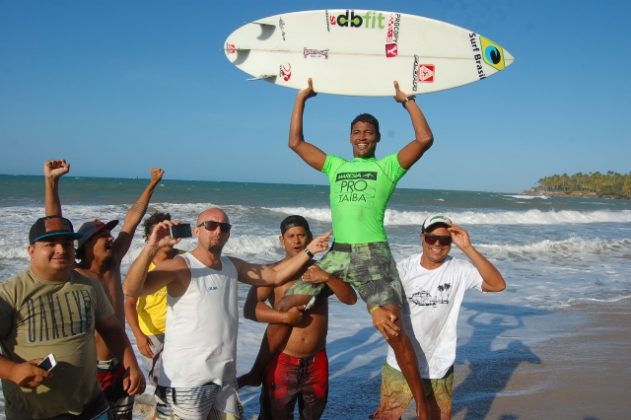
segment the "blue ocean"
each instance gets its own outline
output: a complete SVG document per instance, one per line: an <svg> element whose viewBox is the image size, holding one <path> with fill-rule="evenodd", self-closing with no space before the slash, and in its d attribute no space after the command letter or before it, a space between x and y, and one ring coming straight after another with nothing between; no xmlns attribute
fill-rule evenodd
<svg viewBox="0 0 631 420"><path fill-rule="evenodd" d="M564 198L507 193L400 189L393 194L385 220L391 248L397 261L419 250L419 226L429 213L442 212L469 231L473 244L501 270L509 286L504 293L493 295L471 292L467 295L460 319L458 358L460 364L479 356L480 331L488 330L483 344L494 350L502 350L518 341L527 350L533 343L551 338L551 325L566 325L569 332L580 320L563 317L564 308L590 301L615 302L631 296L631 201L593 198ZM315 233L331 230L327 186L164 180L154 194L149 210L169 211L174 218L193 224L198 213L210 206L221 206L229 215L234 230L223 253L256 262L271 262L283 257L278 241L280 221L289 214L301 214L309 220ZM374 330L362 302L349 308L331 299L331 314L328 341L331 376L329 401L324 418L364 418L377 406L380 369L385 357L386 343ZM0 176L0 280L5 280L28 266L27 237L30 225L43 214L43 176ZM96 217L105 220L122 219L148 181L140 179L78 178L68 175L62 180L60 191L65 216L77 226ZM245 372L253 360L265 326L241 318L239 334L238 373ZM258 408L258 389L247 388L240 392L247 418L255 418ZM124 263L124 272L144 244L139 230ZM469 402L459 398L455 389L454 414ZM181 248L194 248L193 240L184 240ZM247 294L247 286L240 289L240 305ZM452 255L463 256L454 246ZM524 349L524 361L529 354Z"/></svg>

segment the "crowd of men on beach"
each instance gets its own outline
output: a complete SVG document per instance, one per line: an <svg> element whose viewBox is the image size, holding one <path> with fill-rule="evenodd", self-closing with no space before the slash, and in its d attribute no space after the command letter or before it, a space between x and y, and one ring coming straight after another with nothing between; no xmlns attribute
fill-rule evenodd
<svg viewBox="0 0 631 420"><path fill-rule="evenodd" d="M350 124L351 161L325 153L303 137L303 120L306 101L316 95L312 81L297 95L290 121L289 147L310 166L329 177L333 243L329 246L330 232L314 237L306 218L293 214L281 220L279 240L285 255L280 261L257 265L222 253L233 229L228 214L216 206L200 212L192 229L196 247L186 251L176 248L181 239L171 233L181 224L167 213L154 212L144 222L145 245L122 278L121 265L165 171L152 168L150 181L129 209L116 236L112 234L119 220L84 222L77 231L63 214L59 190L61 178L71 170L64 159L44 162L45 208L43 217L36 220L28 233L29 268L0 284L0 370L7 419L131 419L135 395L144 393L146 380L125 331L126 322L133 333L139 353L147 359L149 381L155 386L156 419L242 419L243 413L238 392L242 386L261 386L260 419L292 419L297 405L300 419L320 419L328 397L328 358L326 352L329 295L347 305L355 304L359 294L374 325L390 346L382 372L381 399L372 419L398 419L413 398L418 419L451 419L457 319L464 293L470 289L497 293L506 287L501 273L472 245L468 232L443 214L430 215L420 223L420 251L396 264L389 249L383 220L387 204L398 182L434 143L433 134L414 96L407 96L394 81L394 98L410 116L415 137L398 152L377 160L374 153L381 138L378 119L369 114L359 114ZM237 281L252 285L243 309L246 319L269 323L252 369L237 379L236 365L238 320ZM467 258L448 255L454 242ZM353 201L339 198L353 192ZM327 251L319 261L314 255Z"/></svg>

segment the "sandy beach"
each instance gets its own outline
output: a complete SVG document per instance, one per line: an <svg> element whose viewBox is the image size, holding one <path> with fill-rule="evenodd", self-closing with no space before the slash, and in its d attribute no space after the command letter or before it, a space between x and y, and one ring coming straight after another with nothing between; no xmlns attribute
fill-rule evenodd
<svg viewBox="0 0 631 420"><path fill-rule="evenodd" d="M508 331L499 325L481 332L475 331L468 343L458 350L468 355L459 354L454 387L454 419L579 419L600 420L628 418L631 407L631 392L629 385L631 374L631 298L615 303L596 303L582 304L546 315L537 320L547 331L545 335L555 337L532 345L526 345L527 339L523 335L527 329L521 328ZM339 379L334 372L336 362L331 365L331 393L323 419L365 419L377 403L380 380L378 374L383 359L379 357L369 363L371 368L348 372L345 377L359 375L360 386L356 380L348 381L361 392L340 389ZM336 345L329 347L329 358L343 357ZM250 400L248 419L256 418L252 411L258 403ZM361 347L365 348L373 332L364 329L365 341ZM412 419L412 406L403 418ZM495 346L489 346L490 341L500 342Z"/></svg>
<svg viewBox="0 0 631 420"><path fill-rule="evenodd" d="M495 360L490 366L473 366L472 362L457 367L454 409L454 419L541 419L545 418L562 419L619 419L628 418L631 411L631 351L631 300L627 299L616 303L596 303L582 304L560 312L561 316L583 318L579 327L573 330L559 330L554 338L528 348L515 347L512 356L509 351L504 358ZM469 379L473 377L478 379L473 383Z"/></svg>

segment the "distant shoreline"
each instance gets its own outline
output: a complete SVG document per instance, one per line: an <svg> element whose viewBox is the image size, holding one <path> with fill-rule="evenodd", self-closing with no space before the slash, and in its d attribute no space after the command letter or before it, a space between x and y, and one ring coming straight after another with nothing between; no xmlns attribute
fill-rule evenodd
<svg viewBox="0 0 631 420"><path fill-rule="evenodd" d="M629 200L629 198L624 197L616 195L608 195L606 194L600 195L594 192L574 191L565 192L557 191L548 191L540 189L531 189L522 193L526 195L541 196L568 197L585 198L617 199L624 200Z"/></svg>

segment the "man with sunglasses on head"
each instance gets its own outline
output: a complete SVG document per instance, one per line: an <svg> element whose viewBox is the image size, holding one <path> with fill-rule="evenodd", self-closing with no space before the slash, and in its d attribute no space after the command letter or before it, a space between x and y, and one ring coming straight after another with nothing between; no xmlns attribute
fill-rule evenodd
<svg viewBox="0 0 631 420"><path fill-rule="evenodd" d="M457 340L457 320L465 292L471 288L486 292L499 292L505 289L506 283L499 270L472 245L468 232L443 215L435 214L426 218L421 228L420 238L422 251L403 260L397 264L406 298L403 314L404 324L413 340L428 402L430 419L450 419L452 408L452 391ZM382 372L381 399L379 407L373 419L399 419L412 399L412 395L390 348ZM449 256L453 242L469 260Z"/></svg>
<svg viewBox="0 0 631 420"><path fill-rule="evenodd" d="M328 248L329 233L317 237L306 246L305 251L274 265L251 264L238 258L221 255L230 236L231 228L227 214L219 208L210 208L199 214L194 232L198 242L193 250L160 263L149 273L148 268L160 247L174 245L180 241L170 237L169 228L177 222L165 221L156 224L145 246L131 266L125 279L123 289L126 295L136 297L153 293L163 287L167 287L167 316L164 345L158 383L160 396L169 406L170 412L158 411L158 418L203 419L209 418L240 419L241 413L236 384L236 343L238 324L237 281L253 285L277 286L288 280L306 264L314 253L321 252Z"/></svg>

